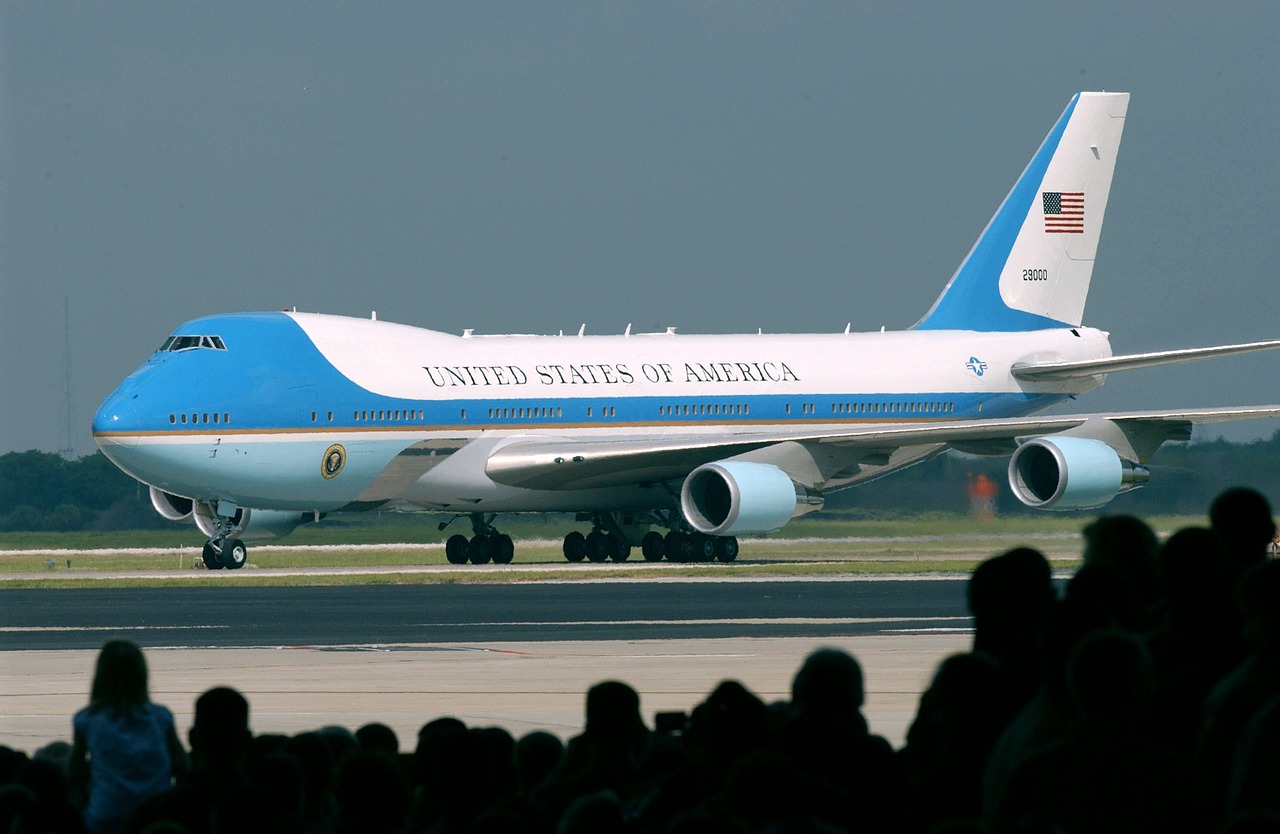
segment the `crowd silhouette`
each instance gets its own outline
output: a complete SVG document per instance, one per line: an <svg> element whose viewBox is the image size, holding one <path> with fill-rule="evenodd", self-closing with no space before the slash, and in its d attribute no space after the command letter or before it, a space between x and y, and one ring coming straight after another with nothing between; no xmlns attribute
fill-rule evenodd
<svg viewBox="0 0 1280 834"><path fill-rule="evenodd" d="M186 748L178 741L168 709L149 701L145 659L133 643L112 640L100 653L88 706L74 716L72 743L54 742L31 756L0 746L0 833L85 832L92 834L636 834L966 834L1046 834L1158 832L1280 833L1280 562L1266 556L1276 528L1265 496L1239 487L1214 499L1208 527L1183 528L1161 543L1148 525L1132 516L1104 516L1086 526L1082 565L1060 593L1042 553L1021 547L987 560L972 573L966 593L974 627L971 651L944 659L923 695L901 750L871 732L863 715L863 673L856 659L840 649L819 649L802 660L786 702L766 703L737 681L724 680L686 715L660 714L651 728L642 719L639 693L622 681L602 681L586 692L584 729L567 743L544 731L516 738L501 728L468 726L454 717L424 723L410 751L387 726L327 727L290 737L251 733L249 702L232 687L216 687L199 696Z"/></svg>

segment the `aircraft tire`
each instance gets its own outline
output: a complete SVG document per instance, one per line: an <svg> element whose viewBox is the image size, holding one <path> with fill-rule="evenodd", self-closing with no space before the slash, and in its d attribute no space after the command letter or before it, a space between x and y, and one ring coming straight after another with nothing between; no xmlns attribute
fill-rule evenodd
<svg viewBox="0 0 1280 834"><path fill-rule="evenodd" d="M459 534L449 537L445 544L445 552L447 561L452 564L465 564L468 559L468 540L466 536Z"/></svg>
<svg viewBox="0 0 1280 834"><path fill-rule="evenodd" d="M574 563L580 562L585 558L587 551L585 538L581 532L577 531L572 531L565 536L563 543L563 552L567 561Z"/></svg>
<svg viewBox="0 0 1280 834"><path fill-rule="evenodd" d="M664 554L664 545L662 535L656 531L649 531L644 536L641 543L641 549L644 560L648 562L653 562L662 561Z"/></svg>
<svg viewBox="0 0 1280 834"><path fill-rule="evenodd" d="M688 562L692 560L694 550L691 537L687 534L673 531L666 536L664 542L664 549L667 560L673 562Z"/></svg>
<svg viewBox="0 0 1280 834"><path fill-rule="evenodd" d="M494 548L494 544L491 537L486 535L481 534L473 537L470 541L468 547L468 557L472 564L480 565L489 563L492 559Z"/></svg>
<svg viewBox="0 0 1280 834"><path fill-rule="evenodd" d="M710 562L715 559L716 551L716 543L714 537L704 534L694 534L690 537L692 541L692 557L690 561L701 562Z"/></svg>
<svg viewBox="0 0 1280 834"><path fill-rule="evenodd" d="M247 563L247 548L243 542L237 538L224 544L221 555L221 561L224 567L233 570L242 568Z"/></svg>
<svg viewBox="0 0 1280 834"><path fill-rule="evenodd" d="M514 555L514 544L512 538L508 535L504 534L500 534L495 537L493 560L495 564L509 564L513 561Z"/></svg>
<svg viewBox="0 0 1280 834"><path fill-rule="evenodd" d="M719 561L723 563L733 562L737 557L739 552L739 543L735 536L724 536L715 538L715 558Z"/></svg>
<svg viewBox="0 0 1280 834"><path fill-rule="evenodd" d="M609 558L612 548L608 535L598 530L594 530L586 536L587 557L591 562L596 563L604 562Z"/></svg>
<svg viewBox="0 0 1280 834"><path fill-rule="evenodd" d="M206 542L203 547L202 552L202 560L206 568L210 570L219 570L223 568L221 559L221 555L212 542Z"/></svg>
<svg viewBox="0 0 1280 834"><path fill-rule="evenodd" d="M610 551L610 557L613 561L618 563L625 562L629 559L632 550L632 546L628 544L621 538L610 534L608 537L611 546Z"/></svg>

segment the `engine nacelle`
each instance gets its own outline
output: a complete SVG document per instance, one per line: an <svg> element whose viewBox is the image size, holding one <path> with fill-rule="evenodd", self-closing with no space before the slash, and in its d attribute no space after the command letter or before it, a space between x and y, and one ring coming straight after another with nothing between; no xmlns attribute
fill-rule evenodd
<svg viewBox="0 0 1280 834"><path fill-rule="evenodd" d="M786 472L772 465L738 461L722 461L703 465L694 470L685 480L681 490L681 505L685 520L697 531L711 535L747 535L777 531L792 518L821 506L821 499L799 491Z"/></svg>
<svg viewBox="0 0 1280 834"><path fill-rule="evenodd" d="M1101 441L1084 438L1059 436L1051 438L1035 438L1021 445L1010 459L1008 472L1010 487L1017 498L1027 506L1040 509L1082 509L1102 506L1119 494L1145 485L1149 477L1147 468L1125 460L1109 445Z"/></svg>
<svg viewBox="0 0 1280 834"><path fill-rule="evenodd" d="M250 540L268 540L286 536L302 524L312 520L312 515L291 511L267 510L239 507L232 519L235 527L226 537ZM196 508L194 516L198 528L207 536L213 538L218 534L212 518L213 513L207 504L201 503Z"/></svg>
<svg viewBox="0 0 1280 834"><path fill-rule="evenodd" d="M193 499L172 495L151 485L149 492L151 502L155 510L164 518L170 521L180 522L189 519L192 515L194 504Z"/></svg>

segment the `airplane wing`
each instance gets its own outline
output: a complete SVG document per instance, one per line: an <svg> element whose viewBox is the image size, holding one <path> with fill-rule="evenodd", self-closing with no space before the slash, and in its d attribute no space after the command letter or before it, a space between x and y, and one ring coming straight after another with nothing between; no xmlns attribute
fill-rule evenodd
<svg viewBox="0 0 1280 834"><path fill-rule="evenodd" d="M1280 348L1280 339L1257 342L1116 356L1101 359L1015 364L1010 371L1016 379L1032 381L1058 381L1162 365L1183 363L1218 357L1271 349Z"/></svg>
<svg viewBox="0 0 1280 834"><path fill-rule="evenodd" d="M880 424L815 430L804 427L714 435L639 436L608 440L534 439L511 442L494 451L486 462L486 474L494 481L512 486L542 489L574 489L602 487L681 478L700 465L791 441L840 448L847 460L882 464L893 451L908 446L947 445L957 449L986 453L1012 453L1021 439L1065 433L1099 439L1121 447L1143 464L1163 442L1189 440L1193 425L1280 416L1280 405L1176 411L1151 411L945 422Z"/></svg>

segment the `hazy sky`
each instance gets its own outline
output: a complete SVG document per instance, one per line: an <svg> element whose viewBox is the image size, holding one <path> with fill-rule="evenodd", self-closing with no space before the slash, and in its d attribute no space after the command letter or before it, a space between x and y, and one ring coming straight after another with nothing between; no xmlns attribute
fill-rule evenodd
<svg viewBox="0 0 1280 834"><path fill-rule="evenodd" d="M929 307L1073 93L1081 89L1130 90L1132 98L1085 321L1110 331L1117 353L1280 337L1276 287L1280 269L1280 3L1253 3L653 3L0 3L0 451L64 445L64 299L69 299L75 452L93 451L88 425L100 400L183 320L213 312L283 308L363 315L455 332L617 331L677 325L682 332L865 330L908 327ZM1078 408L1114 409L1280 402L1278 354L1116 375ZM1271 435L1280 422L1256 422L1220 432L1234 439ZM236 379L207 379L208 386L234 388Z"/></svg>

